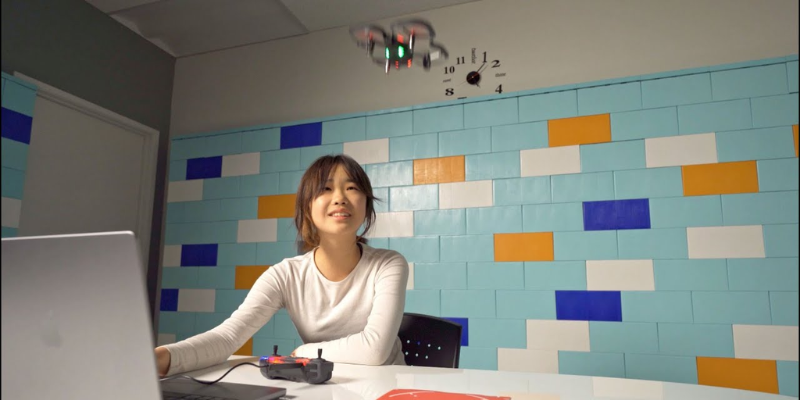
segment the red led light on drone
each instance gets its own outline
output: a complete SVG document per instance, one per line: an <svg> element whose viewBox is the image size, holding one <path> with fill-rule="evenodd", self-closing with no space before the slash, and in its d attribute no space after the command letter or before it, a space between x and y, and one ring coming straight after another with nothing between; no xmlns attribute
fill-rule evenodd
<svg viewBox="0 0 800 400"><path fill-rule="evenodd" d="M399 34L398 33L397 38L398 42L400 43L404 43L404 40L403 35Z"/></svg>

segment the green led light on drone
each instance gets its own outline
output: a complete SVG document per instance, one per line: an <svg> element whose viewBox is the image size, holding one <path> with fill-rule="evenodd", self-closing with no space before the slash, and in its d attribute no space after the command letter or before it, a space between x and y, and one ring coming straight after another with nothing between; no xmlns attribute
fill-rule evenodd
<svg viewBox="0 0 800 400"><path fill-rule="evenodd" d="M403 46L398 46L398 56L401 58L403 58L405 53L404 48Z"/></svg>
<svg viewBox="0 0 800 400"><path fill-rule="evenodd" d="M385 56L387 59L390 58L390 51L388 47L385 50Z"/></svg>

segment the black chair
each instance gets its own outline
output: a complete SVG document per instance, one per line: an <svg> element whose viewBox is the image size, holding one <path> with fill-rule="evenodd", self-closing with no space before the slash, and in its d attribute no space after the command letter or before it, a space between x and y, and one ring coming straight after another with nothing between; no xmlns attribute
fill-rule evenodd
<svg viewBox="0 0 800 400"><path fill-rule="evenodd" d="M404 313L398 336L402 343L402 348L406 364L413 366L420 366L454 368L458 368L461 344L462 328L460 324L444 319L427 315L411 313Z"/></svg>

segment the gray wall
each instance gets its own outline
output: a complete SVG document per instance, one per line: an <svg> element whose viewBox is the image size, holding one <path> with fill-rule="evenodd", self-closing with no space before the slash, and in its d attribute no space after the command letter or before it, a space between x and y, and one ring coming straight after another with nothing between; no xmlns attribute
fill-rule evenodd
<svg viewBox="0 0 800 400"><path fill-rule="evenodd" d="M2 0L2 71L11 74L17 71L100 106L160 131L152 228L148 265L147 284L153 322L157 324L157 295L160 284L159 264L165 206L165 188L171 101L175 61L173 57L134 33L83 0Z"/></svg>

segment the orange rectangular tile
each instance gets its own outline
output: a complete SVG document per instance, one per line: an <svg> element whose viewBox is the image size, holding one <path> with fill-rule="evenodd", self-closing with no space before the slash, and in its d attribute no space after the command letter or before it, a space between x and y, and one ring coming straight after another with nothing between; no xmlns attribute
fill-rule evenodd
<svg viewBox="0 0 800 400"><path fill-rule="evenodd" d="M776 361L768 360L738 359L728 358L697 357L698 384L772 393L779 393Z"/></svg>
<svg viewBox="0 0 800 400"><path fill-rule="evenodd" d="M244 289L249 290L260 276L270 267L268 266L237 266L235 272L235 289Z"/></svg>
<svg viewBox="0 0 800 400"><path fill-rule="evenodd" d="M714 195L719 194L754 193L759 191L757 168L756 161L735 162L682 166L682 176L684 192L684 196Z"/></svg>
<svg viewBox="0 0 800 400"><path fill-rule="evenodd" d="M252 337L246 341L244 345L237 350L234 354L235 355L252 356L253 354L253 339Z"/></svg>
<svg viewBox="0 0 800 400"><path fill-rule="evenodd" d="M258 218L261 219L286 218L294 218L295 208L296 194L286 194L282 195L262 196L258 198Z"/></svg>
<svg viewBox="0 0 800 400"><path fill-rule="evenodd" d="M797 158L798 154L798 125L794 125L793 127L794 145L796 156Z"/></svg>
<svg viewBox="0 0 800 400"><path fill-rule="evenodd" d="M494 234L494 261L499 262L524 261L554 261L553 232L537 232L535 233L520 233L498 234Z"/></svg>
<svg viewBox="0 0 800 400"><path fill-rule="evenodd" d="M456 156L414 160L413 166L414 170L414 185L456 182L461 182L465 181L465 156Z"/></svg>
<svg viewBox="0 0 800 400"><path fill-rule="evenodd" d="M594 143L611 142L611 137L610 114L595 115L558 119L548 121L548 127L549 147L567 146Z"/></svg>

